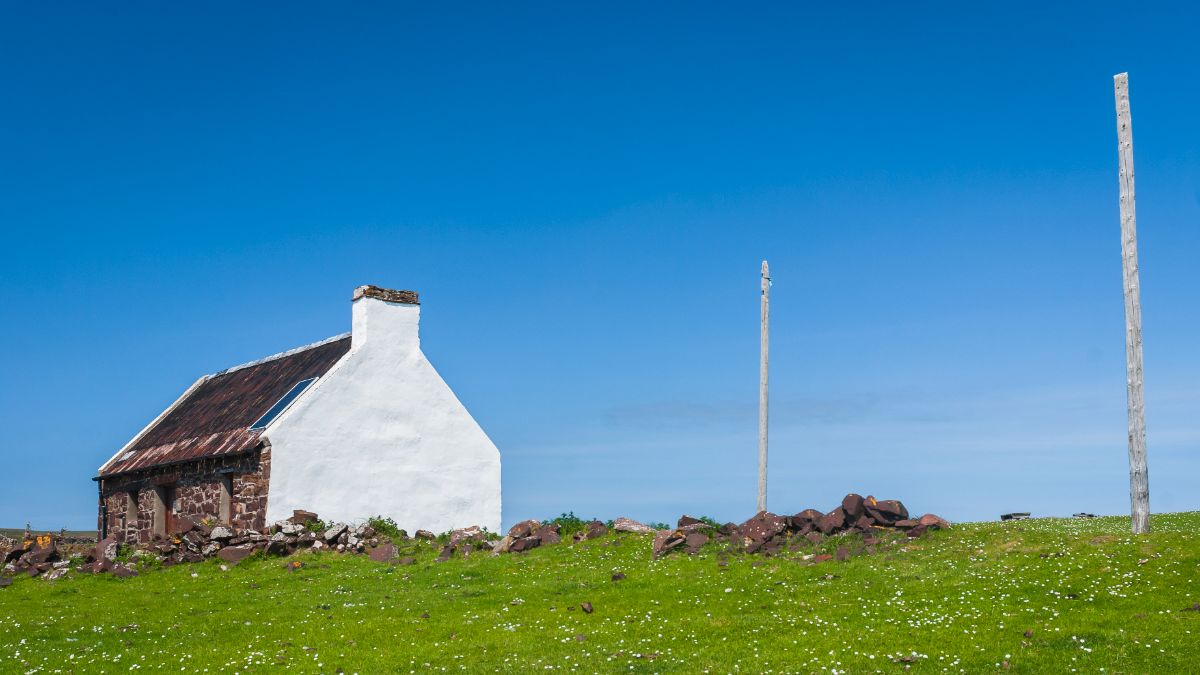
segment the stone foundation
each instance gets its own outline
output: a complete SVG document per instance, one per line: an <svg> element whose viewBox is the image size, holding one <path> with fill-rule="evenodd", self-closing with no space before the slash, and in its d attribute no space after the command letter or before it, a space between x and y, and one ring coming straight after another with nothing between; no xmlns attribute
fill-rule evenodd
<svg viewBox="0 0 1200 675"><path fill-rule="evenodd" d="M106 523L102 521L101 537L107 525L107 535L129 544L149 542L154 536L155 512L159 499L156 490L164 497L171 491L175 494L172 515L226 523L240 530L250 529L264 531L266 524L266 512L270 472L270 447L263 447L250 452L222 457L205 458L194 462L152 468L102 480L100 501L107 513ZM226 480L230 490L229 518L221 518L222 494L225 490ZM128 505L130 493L136 495L136 517L132 517Z"/></svg>

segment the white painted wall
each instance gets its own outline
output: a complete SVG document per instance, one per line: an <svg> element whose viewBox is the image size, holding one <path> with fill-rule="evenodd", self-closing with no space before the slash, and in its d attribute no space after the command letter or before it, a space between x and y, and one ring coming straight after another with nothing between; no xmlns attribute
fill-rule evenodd
<svg viewBox="0 0 1200 675"><path fill-rule="evenodd" d="M375 515L389 516L411 533L420 528L437 532L477 524L497 533L501 522L501 481L499 452L419 349L419 306L363 297L353 301L352 349L264 432L273 447L267 522L287 518L295 508L316 511L323 520L356 521Z"/></svg>

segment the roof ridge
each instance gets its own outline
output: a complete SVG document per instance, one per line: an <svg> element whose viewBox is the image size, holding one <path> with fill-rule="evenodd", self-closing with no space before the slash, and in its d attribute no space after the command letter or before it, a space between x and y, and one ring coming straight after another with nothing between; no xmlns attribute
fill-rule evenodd
<svg viewBox="0 0 1200 675"><path fill-rule="evenodd" d="M291 349L238 365L207 375L205 379L210 379L233 372L290 356L295 354L313 349L351 336L351 332L346 332L322 340Z"/></svg>

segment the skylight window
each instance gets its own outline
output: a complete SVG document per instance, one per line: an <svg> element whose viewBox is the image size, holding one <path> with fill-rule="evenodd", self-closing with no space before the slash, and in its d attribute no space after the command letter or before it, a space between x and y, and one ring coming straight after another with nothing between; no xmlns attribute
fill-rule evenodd
<svg viewBox="0 0 1200 675"><path fill-rule="evenodd" d="M300 381L291 388L286 394L255 422L250 426L250 430L260 430L264 428L277 418L286 408L310 386L317 378L314 377Z"/></svg>

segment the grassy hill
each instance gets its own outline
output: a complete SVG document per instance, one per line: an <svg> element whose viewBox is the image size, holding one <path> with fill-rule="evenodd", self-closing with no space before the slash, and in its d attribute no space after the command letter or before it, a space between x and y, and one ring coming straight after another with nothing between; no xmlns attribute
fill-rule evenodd
<svg viewBox="0 0 1200 675"><path fill-rule="evenodd" d="M483 554L437 564L428 545L418 551L416 565L391 566L337 554L300 554L303 568L288 572L283 559L252 558L224 572L216 561L170 568L129 579L78 576L54 582L22 578L0 592L0 672L124 672L135 669L199 672L524 672L536 670L591 672L977 672L1009 669L1014 672L1180 673L1200 668L1200 513L1154 515L1154 533L1141 539L1128 535L1128 518L968 524L840 563L805 564L798 553L777 557L725 555L713 544L696 557L676 554L651 562L649 536L623 534L493 558ZM614 570L627 576L612 582Z"/></svg>

